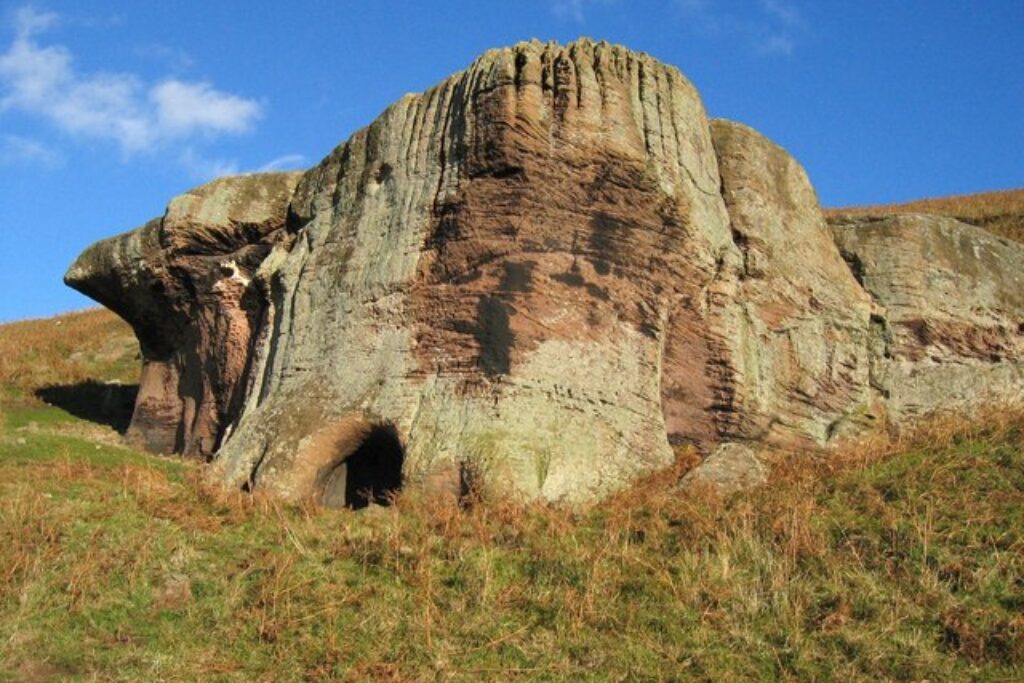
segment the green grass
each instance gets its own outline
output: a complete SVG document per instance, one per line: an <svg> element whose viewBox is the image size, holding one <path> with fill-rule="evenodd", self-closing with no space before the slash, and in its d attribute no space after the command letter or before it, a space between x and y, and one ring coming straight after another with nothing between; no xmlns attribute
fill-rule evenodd
<svg viewBox="0 0 1024 683"><path fill-rule="evenodd" d="M771 491L723 502L649 493L626 505L621 498L581 514L496 503L467 511L411 500L366 514L276 507L269 502L224 496L201 485L198 466L36 433L11 446L19 431L6 428L0 462L0 648L2 679L17 680L27 671L50 672L55 680L567 680L1016 680L1024 673L1024 463L1018 433L960 439L943 448L916 449L823 476L794 476Z"/></svg>
<svg viewBox="0 0 1024 683"><path fill-rule="evenodd" d="M394 681L567 680L786 681L1014 681L1024 679L1024 442L1019 417L1005 416L992 426L939 425L907 444L873 444L823 463L792 454L776 466L774 481L760 490L724 501L672 492L672 473L653 478L595 508L577 513L498 500L464 509L407 495L395 506L358 512L284 506L204 485L204 466L190 461L152 457L90 438L89 423L36 399L30 385L15 384L0 435L0 681Z"/></svg>

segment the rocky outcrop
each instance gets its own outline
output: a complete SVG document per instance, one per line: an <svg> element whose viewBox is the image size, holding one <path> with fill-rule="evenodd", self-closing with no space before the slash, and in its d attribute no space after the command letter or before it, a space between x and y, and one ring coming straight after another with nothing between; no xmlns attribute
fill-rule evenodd
<svg viewBox="0 0 1024 683"><path fill-rule="evenodd" d="M422 94L405 96L305 174L224 178L174 200L165 218L90 248L69 271L68 282L111 307L135 326L146 362L132 434L153 448L215 456L213 469L228 485L266 490L293 501L313 496L328 505L362 505L383 500L403 482L446 496L479 485L555 501L592 500L673 459L673 448L692 443L702 452L744 452L725 443L823 447L863 429L893 399L880 390L877 324L880 296L837 250L805 172L786 152L746 126L707 119L695 88L675 69L620 47L582 40L567 46L534 42L486 53L468 68Z"/></svg>
<svg viewBox="0 0 1024 683"><path fill-rule="evenodd" d="M713 326L728 350L733 378L730 402L718 433L724 438L764 441L778 446L826 445L850 417L862 413L869 402L867 328L870 311L869 298L845 265L825 225L813 187L801 166L784 150L744 125L718 120L711 125L722 181L722 195L729 213L731 234L742 258L722 277L723 287L714 300L721 311Z"/></svg>
<svg viewBox="0 0 1024 683"><path fill-rule="evenodd" d="M971 412L990 403L1015 403L1024 399L1024 249L1019 243L995 236L982 229L940 216L906 214L875 218L836 219L831 227L844 258L873 300L871 323L871 385L891 420L898 424L939 411Z"/></svg>
<svg viewBox="0 0 1024 683"><path fill-rule="evenodd" d="M300 174L261 174L220 179L173 199L164 215L131 232L99 242L85 251L67 271L65 282L110 308L131 324L140 342L143 364L137 401L127 436L132 441L155 452L210 456L219 446L232 417L237 414L244 396L243 382L253 345L253 331L262 325L264 297L251 282L252 275L273 245L291 240L284 228L288 203Z"/></svg>
<svg viewBox="0 0 1024 683"><path fill-rule="evenodd" d="M696 91L676 70L622 48L582 42L566 47L533 43L487 53L466 70L423 94L405 97L304 176L291 206L301 233L295 247L272 256L271 292L274 326L256 357L257 390L218 460L228 481L272 489L289 498L313 491L344 454L320 436L348 423L393 425L404 442L406 479L453 492L468 476L534 497L568 501L594 497L672 459L662 411L663 362L670 325L686 330L675 342L686 361L696 405L686 419L696 441L714 441L714 341L708 331L706 297L725 252L733 251L709 127Z"/></svg>

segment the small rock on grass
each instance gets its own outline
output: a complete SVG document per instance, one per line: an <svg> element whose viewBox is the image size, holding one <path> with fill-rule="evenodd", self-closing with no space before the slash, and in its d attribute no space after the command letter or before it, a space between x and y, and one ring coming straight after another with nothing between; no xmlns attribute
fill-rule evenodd
<svg viewBox="0 0 1024 683"><path fill-rule="evenodd" d="M726 443L720 445L699 465L685 475L680 484L680 489L684 491L697 487L710 487L722 495L726 495L754 488L766 483L769 471L767 466L761 461L749 447L738 443Z"/></svg>

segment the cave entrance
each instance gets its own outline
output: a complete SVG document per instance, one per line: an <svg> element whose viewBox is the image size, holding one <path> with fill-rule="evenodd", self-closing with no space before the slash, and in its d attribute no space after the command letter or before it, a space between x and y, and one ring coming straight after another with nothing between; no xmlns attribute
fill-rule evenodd
<svg viewBox="0 0 1024 683"><path fill-rule="evenodd" d="M390 422L373 426L345 459L331 471L324 483L323 503L326 507L339 508L362 509L372 504L389 505L402 486L402 470L405 453L396 428Z"/></svg>

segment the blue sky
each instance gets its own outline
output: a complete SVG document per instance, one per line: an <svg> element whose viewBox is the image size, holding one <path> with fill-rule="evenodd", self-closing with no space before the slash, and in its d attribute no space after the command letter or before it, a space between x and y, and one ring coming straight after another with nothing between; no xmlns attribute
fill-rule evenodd
<svg viewBox="0 0 1024 683"><path fill-rule="evenodd" d="M573 0L414 2L109 1L0 2L0 310L0 321L42 316L91 304L61 284L62 273L77 253L94 240L127 230L161 213L170 197L221 173L310 166L404 93L423 90L471 62L483 50L535 37L565 41L584 35L624 44L677 66L698 86L710 114L746 122L786 147L806 166L825 206L876 203L1024 185L1024 0L864 0L857 2L789 0Z"/></svg>

